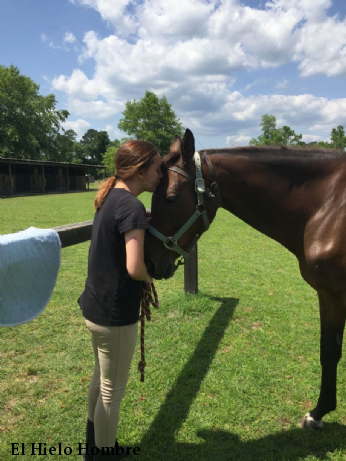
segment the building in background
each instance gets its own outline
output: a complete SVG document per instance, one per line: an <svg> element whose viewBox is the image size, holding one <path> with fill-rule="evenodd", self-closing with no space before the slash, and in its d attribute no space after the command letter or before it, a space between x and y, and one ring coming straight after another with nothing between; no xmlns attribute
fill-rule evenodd
<svg viewBox="0 0 346 461"><path fill-rule="evenodd" d="M30 160L25 160L5 158L0 158L0 196L6 196L62 192L80 191L89 189L89 178L94 176L96 171L101 169L105 170L106 166L100 165L74 164L61 162Z"/></svg>

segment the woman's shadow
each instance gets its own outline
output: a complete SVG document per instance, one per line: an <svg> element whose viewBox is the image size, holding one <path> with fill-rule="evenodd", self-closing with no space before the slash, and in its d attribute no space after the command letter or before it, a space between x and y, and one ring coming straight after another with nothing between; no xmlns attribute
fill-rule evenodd
<svg viewBox="0 0 346 461"><path fill-rule="evenodd" d="M311 455L318 459L329 459L328 453L337 450L342 451L346 446L346 427L335 423L325 424L323 432L317 432L313 430L292 429L258 439L242 440L236 435L229 432L221 431L199 430L196 435L204 439L204 443L197 444L177 443L174 436L187 418L191 406L196 396L214 358L225 331L229 324L239 300L232 298L211 298L220 302L220 306L206 328L194 352L182 370L176 382L167 395L155 419L139 443L134 446L140 447L140 457L142 461L150 460L185 461L191 459L201 461L256 461L274 461L284 460L297 461Z"/></svg>

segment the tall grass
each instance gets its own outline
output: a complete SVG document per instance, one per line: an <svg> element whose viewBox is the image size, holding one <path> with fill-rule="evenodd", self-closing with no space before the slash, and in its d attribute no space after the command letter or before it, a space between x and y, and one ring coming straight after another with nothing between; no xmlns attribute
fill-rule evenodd
<svg viewBox="0 0 346 461"><path fill-rule="evenodd" d="M140 384L137 368L139 348L133 363L129 384L122 408L118 437L122 444L140 447L140 456L128 456L127 459L156 460L263 460L346 460L345 364L342 360L339 367L339 401L337 410L325 418L325 430L321 433L297 429L298 418L315 405L319 393L320 379L319 350L319 320L316 294L301 280L296 259L276 243L258 233L222 209L211 227L199 242L199 295L184 294L182 268L171 280L155 282L161 305L152 315L152 322L146 325L146 381ZM54 294L46 310L35 320L23 326L0 329L1 392L0 399L0 460L12 460L11 444L41 442L48 447L72 447L72 454L64 457L72 461L81 458L77 454L78 443L84 442L87 389L92 370L92 354L89 334L85 327L77 302L85 281L88 247L87 243L62 250L62 264ZM72 194L15 198L0 201L0 234L21 230L32 225L45 228L91 219L93 215L92 203L95 191ZM145 194L142 198L146 206L150 205L150 196ZM56 455L47 454L44 459L61 459ZM43 459L37 454L31 459Z"/></svg>

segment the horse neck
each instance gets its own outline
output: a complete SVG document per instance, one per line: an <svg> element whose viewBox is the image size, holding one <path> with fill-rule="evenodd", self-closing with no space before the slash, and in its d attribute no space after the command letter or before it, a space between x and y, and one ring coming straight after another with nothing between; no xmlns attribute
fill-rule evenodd
<svg viewBox="0 0 346 461"><path fill-rule="evenodd" d="M302 246L304 229L310 213L310 197L306 185L309 181L310 187L310 193L316 193L311 178L315 175L306 167L292 164L287 166L284 158L282 163L276 158L274 162L264 160L258 161L254 155L211 155L211 159L217 176L224 208L257 230L279 242L289 250L297 255L303 250Z"/></svg>

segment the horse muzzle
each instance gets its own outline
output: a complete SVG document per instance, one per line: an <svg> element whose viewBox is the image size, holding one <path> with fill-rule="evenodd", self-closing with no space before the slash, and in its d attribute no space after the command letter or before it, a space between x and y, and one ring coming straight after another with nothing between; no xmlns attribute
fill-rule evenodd
<svg viewBox="0 0 346 461"><path fill-rule="evenodd" d="M179 266L171 263L169 263L163 267L159 268L154 266L154 264L148 261L147 265L147 269L150 275L156 280L167 279L171 278L174 274L178 267Z"/></svg>

